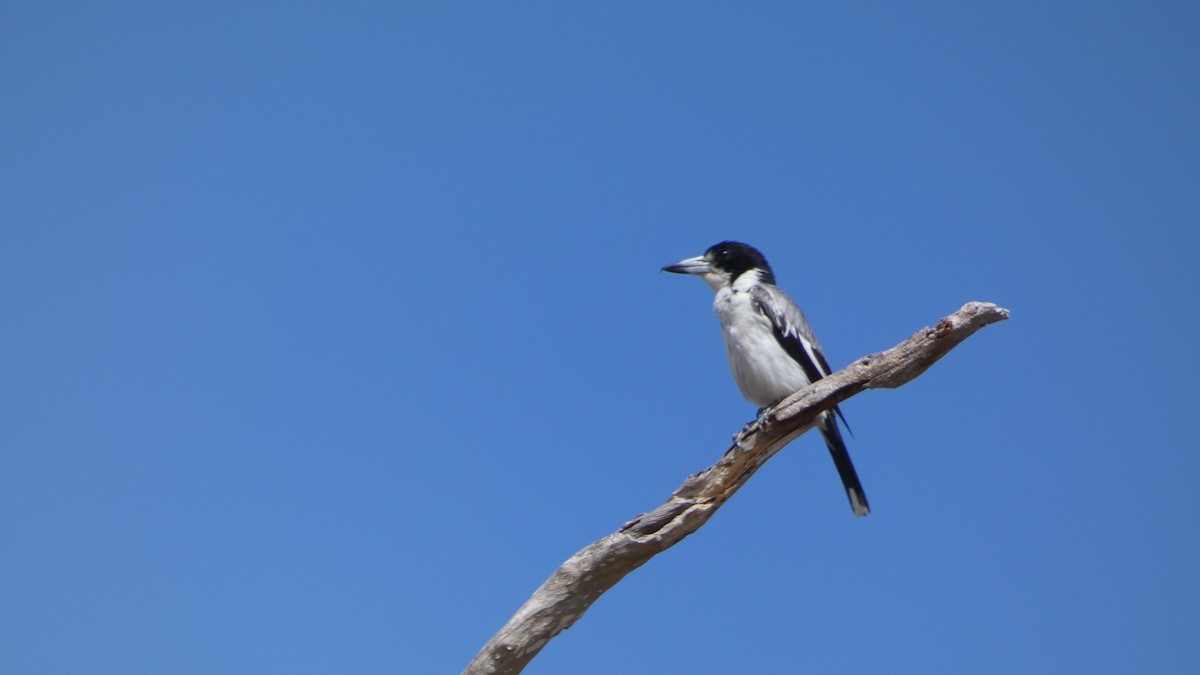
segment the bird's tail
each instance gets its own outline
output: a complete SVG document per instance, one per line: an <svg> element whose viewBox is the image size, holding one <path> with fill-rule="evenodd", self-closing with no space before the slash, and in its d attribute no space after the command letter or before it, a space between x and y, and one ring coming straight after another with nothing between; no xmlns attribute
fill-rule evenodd
<svg viewBox="0 0 1200 675"><path fill-rule="evenodd" d="M819 424L820 429L846 492L855 516L866 516L869 512L869 506L864 491L838 427L837 421L833 414L826 413Z"/></svg>

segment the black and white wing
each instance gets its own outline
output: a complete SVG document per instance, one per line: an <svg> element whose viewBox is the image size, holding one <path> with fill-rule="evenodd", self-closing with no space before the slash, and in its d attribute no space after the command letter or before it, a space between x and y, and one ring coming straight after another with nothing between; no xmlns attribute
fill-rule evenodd
<svg viewBox="0 0 1200 675"><path fill-rule="evenodd" d="M756 309L771 321L776 339L783 348L804 370L810 381L814 382L832 373L820 346L803 313L790 297L776 287L765 285L757 285L749 289Z"/></svg>

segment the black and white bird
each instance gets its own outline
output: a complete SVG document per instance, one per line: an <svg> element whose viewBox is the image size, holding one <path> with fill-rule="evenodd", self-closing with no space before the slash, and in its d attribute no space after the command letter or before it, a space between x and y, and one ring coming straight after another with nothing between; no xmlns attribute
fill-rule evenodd
<svg viewBox="0 0 1200 675"><path fill-rule="evenodd" d="M800 389L830 374L831 370L818 342L801 310L775 283L775 277L763 255L756 249L744 243L725 241L712 246L702 255L665 266L662 271L700 276L715 292L714 308L721 324L728 359L735 380L744 397L758 406L771 406ZM838 426L837 417L846 422L838 407L821 415L817 423L839 474L855 515L862 516L869 512L868 503Z"/></svg>

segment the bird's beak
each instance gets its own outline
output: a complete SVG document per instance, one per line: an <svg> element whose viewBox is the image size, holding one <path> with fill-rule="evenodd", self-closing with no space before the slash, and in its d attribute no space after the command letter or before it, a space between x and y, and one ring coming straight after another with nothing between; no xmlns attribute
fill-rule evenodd
<svg viewBox="0 0 1200 675"><path fill-rule="evenodd" d="M702 275L712 271L709 262L702 256L692 257L663 267L661 271L680 274Z"/></svg>

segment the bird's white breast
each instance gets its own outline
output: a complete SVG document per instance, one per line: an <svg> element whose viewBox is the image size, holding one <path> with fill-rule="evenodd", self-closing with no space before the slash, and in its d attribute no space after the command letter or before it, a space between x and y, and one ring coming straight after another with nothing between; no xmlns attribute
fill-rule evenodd
<svg viewBox="0 0 1200 675"><path fill-rule="evenodd" d="M808 378L801 366L781 347L775 337L770 320L757 310L750 294L727 287L717 291L714 307L722 326L727 355L734 378L745 398L759 406L768 406L809 384Z"/></svg>

